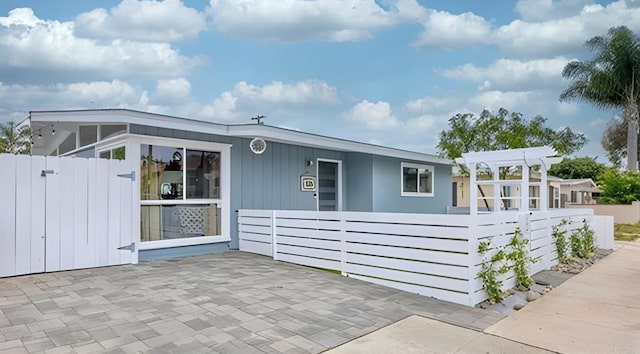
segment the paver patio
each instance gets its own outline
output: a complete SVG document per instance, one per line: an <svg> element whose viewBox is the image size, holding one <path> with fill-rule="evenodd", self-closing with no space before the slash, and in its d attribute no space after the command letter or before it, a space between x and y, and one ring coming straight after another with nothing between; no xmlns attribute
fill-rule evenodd
<svg viewBox="0 0 640 354"><path fill-rule="evenodd" d="M482 331L499 320L501 315L487 311L470 308L351 279L320 270L274 261L269 258L240 252L228 252L223 254L144 262L133 265L42 274L0 279L0 353L8 352L85 353L94 352L131 353L135 352L216 353L316 353L341 344L406 317L415 314Z"/></svg>

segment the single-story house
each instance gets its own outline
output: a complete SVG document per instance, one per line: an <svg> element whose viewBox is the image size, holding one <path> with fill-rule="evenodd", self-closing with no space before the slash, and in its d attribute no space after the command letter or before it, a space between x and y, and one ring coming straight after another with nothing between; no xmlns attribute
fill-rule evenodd
<svg viewBox="0 0 640 354"><path fill-rule="evenodd" d="M451 161L432 155L324 136L259 124L243 124L229 125L123 109L93 109L95 110L35 111L30 113L34 155L68 156L125 160L131 167L131 178L136 180L133 194L138 202L133 209L139 216L139 259L199 254L238 248L237 209L348 211L417 213L444 213L451 204Z"/></svg>

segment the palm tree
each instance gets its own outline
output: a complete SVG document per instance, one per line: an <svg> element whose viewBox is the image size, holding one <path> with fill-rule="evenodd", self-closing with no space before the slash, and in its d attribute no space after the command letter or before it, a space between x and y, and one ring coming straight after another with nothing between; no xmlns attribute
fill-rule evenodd
<svg viewBox="0 0 640 354"><path fill-rule="evenodd" d="M30 154L31 150L31 133L29 127L17 128L13 122L9 122L5 124L0 124L0 153L23 154Z"/></svg>
<svg viewBox="0 0 640 354"><path fill-rule="evenodd" d="M571 80L571 84L560 96L560 100L582 99L590 102L600 108L622 108L624 112L623 117L628 122L627 139L627 169L632 170L638 170L638 124L639 118L638 107L640 99L640 38L632 31L626 27L611 27L606 36L597 36L590 39L586 42L586 46L594 53L594 57L588 61L573 61L566 65L562 73L563 78Z"/></svg>

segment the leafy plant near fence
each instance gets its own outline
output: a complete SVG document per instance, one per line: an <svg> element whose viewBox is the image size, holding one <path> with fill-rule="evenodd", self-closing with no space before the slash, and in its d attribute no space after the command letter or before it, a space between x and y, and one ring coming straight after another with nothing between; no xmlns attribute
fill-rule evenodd
<svg viewBox="0 0 640 354"><path fill-rule="evenodd" d="M572 233L570 239L571 249L571 253L573 257L584 258L590 258L596 250L595 239L595 235L594 231L590 227L586 219L583 222L583 226L576 230Z"/></svg>
<svg viewBox="0 0 640 354"><path fill-rule="evenodd" d="M534 282L528 273L530 265L535 262L534 258L529 257L528 245L529 240L522 237L522 232L520 228L516 228L515 233L508 244L509 250L506 257L511 263L511 267L515 274L517 287L523 287L528 289Z"/></svg>
<svg viewBox="0 0 640 354"><path fill-rule="evenodd" d="M552 227L552 235L555 241L558 258L559 263L565 264L569 263L570 259L569 253L569 246L566 235L568 231L563 230L563 226L569 222L565 219L562 219L559 224Z"/></svg>
<svg viewBox="0 0 640 354"><path fill-rule="evenodd" d="M484 259L484 256L492 249L491 240L481 241L478 248L478 253L483 256L483 261L481 269L478 273L478 276L482 281L484 291L487 293L489 301L493 303L501 302L504 298L504 295L502 290L503 282L499 278L499 276L505 274L509 271L509 267L505 262L506 258L504 250L501 249L496 252L488 259Z"/></svg>
<svg viewBox="0 0 640 354"><path fill-rule="evenodd" d="M522 232L520 228L516 228L515 232L509 243L504 248L496 250L491 257L487 259L486 256L493 248L490 240L480 242L478 249L478 253L483 257L483 262L480 270L477 275L482 281L483 289L486 293L490 302L494 303L501 302L504 298L504 294L502 290L503 283L499 276L506 274L512 269L516 277L516 286L528 288L533 284L533 279L530 278L528 274L529 267L535 260L529 256L528 247L527 247L529 240L522 237Z"/></svg>

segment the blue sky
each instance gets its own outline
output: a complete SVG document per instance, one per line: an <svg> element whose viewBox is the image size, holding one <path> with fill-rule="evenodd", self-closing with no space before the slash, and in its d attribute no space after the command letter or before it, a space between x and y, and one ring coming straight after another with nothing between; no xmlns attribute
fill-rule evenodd
<svg viewBox="0 0 640 354"><path fill-rule="evenodd" d="M266 124L434 154L439 132L447 127L447 121L453 114L503 108L523 113L527 117L542 114L553 127L569 126L588 135L590 143L576 155L605 156L599 142L607 122L618 112L597 110L582 102L558 103L558 95L566 85L560 74L566 62L589 57L582 43L592 36L605 33L610 26L625 25L640 33L640 0L602 2L579 0L466 1L365 0L195 0L139 1L135 0L69 1L25 1L3 0L0 4L0 116L0 121L23 120L29 110L122 107L226 123L249 123L252 115L267 115Z"/></svg>

